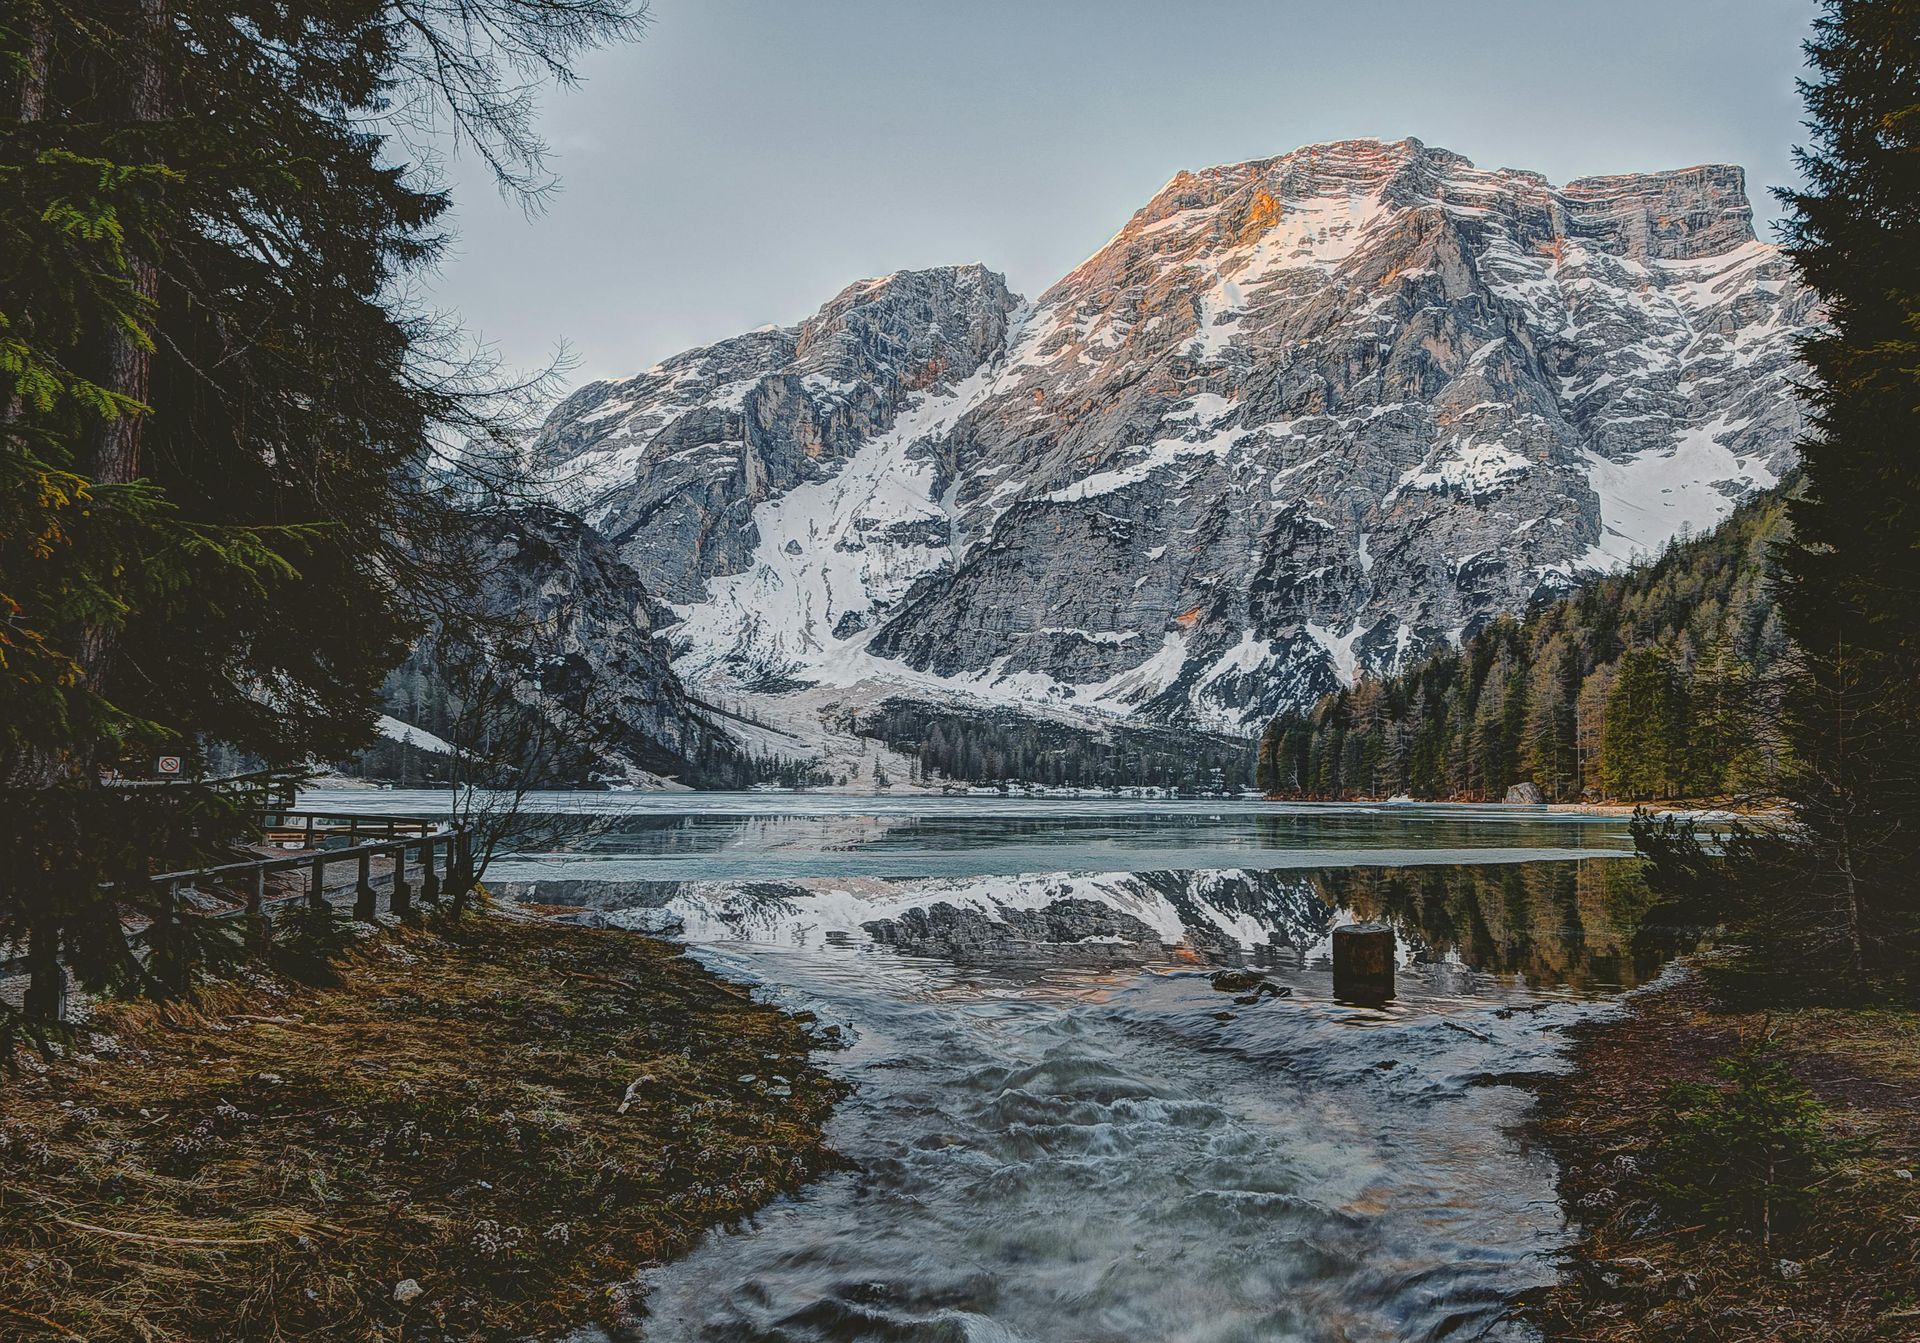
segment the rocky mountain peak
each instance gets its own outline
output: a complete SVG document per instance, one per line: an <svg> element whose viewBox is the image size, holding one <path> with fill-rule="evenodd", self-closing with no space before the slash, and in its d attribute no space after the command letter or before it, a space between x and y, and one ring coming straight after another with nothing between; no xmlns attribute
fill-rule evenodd
<svg viewBox="0 0 1920 1343"><path fill-rule="evenodd" d="M891 376L915 391L967 376L1003 347L1008 317L1022 301L1008 290L1004 278L978 264L899 272L850 285L797 328L793 351L794 371L842 381L863 376Z"/></svg>
<svg viewBox="0 0 1920 1343"><path fill-rule="evenodd" d="M1586 237L1619 254L1640 261L1686 261L1723 254L1755 240L1752 207L1747 195L1744 170L1734 165L1711 164L1667 172L1583 178L1568 183L1559 195L1567 210L1564 231Z"/></svg>
<svg viewBox="0 0 1920 1343"><path fill-rule="evenodd" d="M905 272L849 287L804 323L679 355L636 379L584 389L554 412L541 441L556 465L589 483L574 497L677 613L678 667L739 692L808 682L869 683L1020 705L1240 728L1366 671L1386 671L1505 612L1711 523L1791 466L1800 420L1794 340L1815 317L1812 298L1774 247L1755 241L1741 170L1719 165L1552 183L1408 140L1348 140L1176 176L1084 263L1026 306L983 266Z"/></svg>

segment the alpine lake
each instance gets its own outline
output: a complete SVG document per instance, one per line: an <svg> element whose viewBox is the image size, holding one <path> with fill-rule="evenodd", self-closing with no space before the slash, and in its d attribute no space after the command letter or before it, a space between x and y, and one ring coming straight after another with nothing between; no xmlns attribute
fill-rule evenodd
<svg viewBox="0 0 1920 1343"><path fill-rule="evenodd" d="M850 1166L707 1241L688 1258L647 1272L650 1338L664 1340L893 1340L956 1343L1361 1341L1528 1338L1511 1303L1551 1279L1568 1230L1548 1158L1526 1143L1527 1077L1564 1067L1565 1030L1659 973L1669 954L1639 933L1648 905L1624 819L1494 806L789 794L552 793L533 796L523 844L486 873L489 887L543 903L587 906L583 919L677 937L700 961L765 998L838 1027L848 1046L821 1059L854 1086L830 1132ZM1351 1002L1336 994L1329 962L1333 928L1362 920L1393 928L1398 962L1392 997ZM447 795L370 790L320 794L331 808L444 812Z"/></svg>

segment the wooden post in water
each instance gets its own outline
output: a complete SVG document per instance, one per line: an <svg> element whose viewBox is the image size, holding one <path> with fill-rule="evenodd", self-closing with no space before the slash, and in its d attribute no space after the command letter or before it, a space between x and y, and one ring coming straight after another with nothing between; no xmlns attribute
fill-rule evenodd
<svg viewBox="0 0 1920 1343"><path fill-rule="evenodd" d="M1374 923L1360 923L1336 928L1331 936L1335 998L1368 1005L1377 1005L1393 998L1396 960L1395 936L1390 926Z"/></svg>
<svg viewBox="0 0 1920 1343"><path fill-rule="evenodd" d="M371 884L371 853L363 847L358 856L358 877L355 894L354 919L371 923L376 917L376 894Z"/></svg>

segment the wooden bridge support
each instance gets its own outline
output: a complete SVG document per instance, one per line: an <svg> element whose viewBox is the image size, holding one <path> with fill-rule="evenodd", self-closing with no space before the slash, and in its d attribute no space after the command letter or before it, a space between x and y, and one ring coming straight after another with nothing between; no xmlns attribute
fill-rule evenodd
<svg viewBox="0 0 1920 1343"><path fill-rule="evenodd" d="M463 827L455 831L450 878L453 914L458 917L464 914L468 898L475 883L471 832Z"/></svg>
<svg viewBox="0 0 1920 1343"><path fill-rule="evenodd" d="M29 1021L44 1024L55 1024L65 1020L67 1009L66 974L59 958L59 929L51 922L35 922L28 932L26 961L29 981L22 1003L22 1011Z"/></svg>
<svg viewBox="0 0 1920 1343"><path fill-rule="evenodd" d="M421 852L423 871L420 890L422 898L430 904L438 906L441 895L441 884L435 861L435 854L438 843L433 839L429 839L422 844Z"/></svg>
<svg viewBox="0 0 1920 1343"><path fill-rule="evenodd" d="M404 918L410 914L412 889L406 879L406 847L402 845L393 849L393 879L390 910L395 917Z"/></svg>
<svg viewBox="0 0 1920 1343"><path fill-rule="evenodd" d="M371 854L363 849L358 856L358 867L353 916L357 921L370 922L374 920L377 912L377 895L371 883Z"/></svg>

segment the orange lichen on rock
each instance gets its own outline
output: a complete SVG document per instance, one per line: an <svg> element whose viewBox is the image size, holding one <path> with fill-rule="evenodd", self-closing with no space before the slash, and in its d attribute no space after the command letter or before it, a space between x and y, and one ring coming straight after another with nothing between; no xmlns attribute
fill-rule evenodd
<svg viewBox="0 0 1920 1343"><path fill-rule="evenodd" d="M911 390L920 390L937 382L947 369L947 362L938 356L932 356L905 381Z"/></svg>
<svg viewBox="0 0 1920 1343"><path fill-rule="evenodd" d="M1246 219L1241 231L1243 237L1264 231L1280 221L1284 214L1284 207L1263 187L1257 191L1250 205Z"/></svg>

